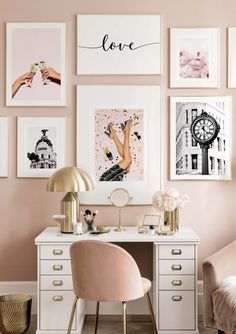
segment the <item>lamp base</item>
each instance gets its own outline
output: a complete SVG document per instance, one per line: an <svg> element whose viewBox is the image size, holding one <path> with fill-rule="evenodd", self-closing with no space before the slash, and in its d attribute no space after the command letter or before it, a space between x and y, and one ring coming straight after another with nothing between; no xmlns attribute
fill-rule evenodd
<svg viewBox="0 0 236 334"><path fill-rule="evenodd" d="M61 214L64 214L66 218L65 219L63 223L61 225L61 232L70 234L73 233L73 223L77 222L77 199L75 194L69 191L61 201Z"/></svg>

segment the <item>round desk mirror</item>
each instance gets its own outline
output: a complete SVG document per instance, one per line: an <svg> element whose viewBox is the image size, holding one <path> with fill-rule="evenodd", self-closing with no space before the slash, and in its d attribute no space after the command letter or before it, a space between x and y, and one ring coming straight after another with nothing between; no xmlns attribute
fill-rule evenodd
<svg viewBox="0 0 236 334"><path fill-rule="evenodd" d="M125 207L126 206L131 203L132 198L127 190L122 188L118 188L113 190L108 198L111 200L112 205L113 205L119 208L119 220L118 227L114 230L120 232L125 230L121 225L121 208Z"/></svg>

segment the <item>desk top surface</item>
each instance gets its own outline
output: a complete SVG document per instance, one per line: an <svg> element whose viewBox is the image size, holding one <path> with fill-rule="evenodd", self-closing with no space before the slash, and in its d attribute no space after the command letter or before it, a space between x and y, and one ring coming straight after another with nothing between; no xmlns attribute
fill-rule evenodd
<svg viewBox="0 0 236 334"><path fill-rule="evenodd" d="M134 227L126 227L125 226L126 230L122 232L118 232L114 231L114 227L111 227L110 233L106 233L97 235L81 234L83 235L65 234L57 235L57 227L48 227L35 238L35 244L60 243L64 244L71 243L82 240L99 240L107 242L150 242L159 244L178 243L199 243L199 239L198 235L194 232L192 228L188 227L181 227L178 232L171 236L165 236L153 235L150 233L146 233L144 234L138 233L138 227L136 226Z"/></svg>

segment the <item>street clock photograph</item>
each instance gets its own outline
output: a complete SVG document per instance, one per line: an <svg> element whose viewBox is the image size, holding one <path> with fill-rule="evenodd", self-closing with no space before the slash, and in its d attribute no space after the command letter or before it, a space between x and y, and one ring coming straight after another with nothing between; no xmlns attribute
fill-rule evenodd
<svg viewBox="0 0 236 334"><path fill-rule="evenodd" d="M171 154L170 173L171 179L176 179L227 180L231 180L231 97L227 96L213 97L171 97L171 123L170 127L171 139Z"/></svg>

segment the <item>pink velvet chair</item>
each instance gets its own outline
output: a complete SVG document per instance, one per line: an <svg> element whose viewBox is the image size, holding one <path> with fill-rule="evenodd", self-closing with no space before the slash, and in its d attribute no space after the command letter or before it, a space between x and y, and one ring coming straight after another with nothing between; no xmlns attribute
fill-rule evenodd
<svg viewBox="0 0 236 334"><path fill-rule="evenodd" d="M99 302L121 302L123 305L123 322L124 334L127 334L126 307L126 302L143 297L146 293L153 326L153 333L157 334L155 319L149 294L148 292L151 287L151 282L147 279L141 277L139 269L133 257L126 251L120 247L109 243L89 240L76 242L71 245L70 252L74 293L76 297L73 305L69 324L67 334L70 334L77 302L79 298L97 302L95 329L95 334L97 333L99 309Z"/></svg>
<svg viewBox="0 0 236 334"><path fill-rule="evenodd" d="M235 240L217 252L205 259L203 263L204 302L204 323L205 327L214 328L218 330L218 334L231 333L236 333L236 309L232 307L229 303L222 285L224 279L230 276L236 276L236 240Z"/></svg>

